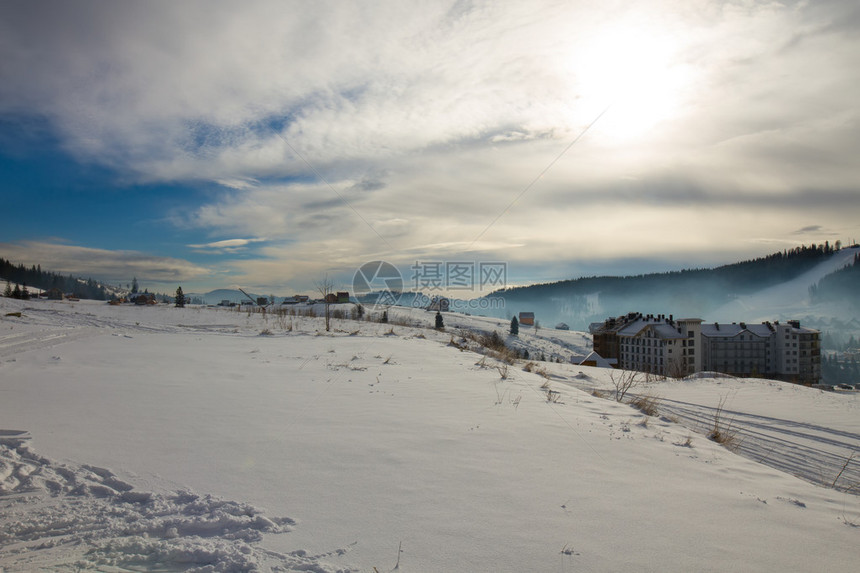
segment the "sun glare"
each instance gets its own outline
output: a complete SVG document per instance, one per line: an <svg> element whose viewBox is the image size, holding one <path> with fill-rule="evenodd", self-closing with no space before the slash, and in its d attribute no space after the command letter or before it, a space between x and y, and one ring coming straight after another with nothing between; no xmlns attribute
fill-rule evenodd
<svg viewBox="0 0 860 573"><path fill-rule="evenodd" d="M581 101L596 115L602 111L607 110L594 129L594 134L618 143L646 136L657 124L676 115L681 105L681 93L688 81L689 73L682 64L677 63L677 46L672 37L657 30L626 24L603 29L585 45L581 45L569 63L576 89Z"/></svg>

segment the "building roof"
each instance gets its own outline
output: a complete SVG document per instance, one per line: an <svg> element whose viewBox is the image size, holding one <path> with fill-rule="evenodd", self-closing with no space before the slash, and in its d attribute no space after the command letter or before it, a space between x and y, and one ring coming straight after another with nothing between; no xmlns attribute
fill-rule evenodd
<svg viewBox="0 0 860 573"><path fill-rule="evenodd" d="M607 359L602 357L601 355L594 351L591 351L581 362L580 360L579 365L582 365L586 362L594 362L597 367L606 368L611 368L615 364L617 364L617 359Z"/></svg>
<svg viewBox="0 0 860 573"><path fill-rule="evenodd" d="M661 339L677 339L686 338L686 334L679 333L677 328L669 323L664 321L644 319L635 320L635 321L626 325L618 331L618 335L624 337L634 337L650 326L657 334Z"/></svg>
<svg viewBox="0 0 860 573"><path fill-rule="evenodd" d="M716 323L702 324L701 331L702 335L707 337L714 338L724 337L729 338L737 336L745 331L762 338L768 338L773 334L774 330L766 324L757 324L735 323L728 324Z"/></svg>

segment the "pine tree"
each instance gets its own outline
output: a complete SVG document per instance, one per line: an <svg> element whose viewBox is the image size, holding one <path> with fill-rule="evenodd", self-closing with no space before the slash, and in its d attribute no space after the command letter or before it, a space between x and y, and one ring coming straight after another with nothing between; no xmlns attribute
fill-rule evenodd
<svg viewBox="0 0 860 573"><path fill-rule="evenodd" d="M519 324L518 320L516 316L514 316L511 320L510 329L510 334L514 336L518 336Z"/></svg>
<svg viewBox="0 0 860 573"><path fill-rule="evenodd" d="M175 301L175 306L181 308L185 306L186 302L186 298L180 285L176 290Z"/></svg>
<svg viewBox="0 0 860 573"><path fill-rule="evenodd" d="M134 277L132 282L131 289L131 293L134 294L138 293L138 288L139 288L137 279Z"/></svg>
<svg viewBox="0 0 860 573"><path fill-rule="evenodd" d="M437 313L435 319L435 328L440 330L444 328L443 317L440 311L437 311Z"/></svg>
<svg viewBox="0 0 860 573"><path fill-rule="evenodd" d="M10 298L13 296L13 292L9 281L6 282L6 287L3 294L4 297Z"/></svg>

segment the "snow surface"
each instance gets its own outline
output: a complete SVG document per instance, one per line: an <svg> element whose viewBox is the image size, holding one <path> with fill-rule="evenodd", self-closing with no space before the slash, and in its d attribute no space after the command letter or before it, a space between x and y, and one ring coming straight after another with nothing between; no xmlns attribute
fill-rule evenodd
<svg viewBox="0 0 860 573"><path fill-rule="evenodd" d="M496 330L507 339L507 321L445 313L446 332L432 330L434 313L392 308L392 320L417 326L334 320L332 333L325 333L322 318L266 316L233 309L114 306L96 302L0 301L0 570L197 571L759 571L854 570L860 538L859 392L834 393L765 380L699 376L680 381L644 381L630 393L659 395L660 416L648 417L631 407L593 394L610 392L616 371L545 362L524 371L524 361L509 367L459 347L466 329ZM510 345L564 359L589 352L590 338L581 332L522 329ZM740 440L739 455L705 437L719 403Z"/></svg>

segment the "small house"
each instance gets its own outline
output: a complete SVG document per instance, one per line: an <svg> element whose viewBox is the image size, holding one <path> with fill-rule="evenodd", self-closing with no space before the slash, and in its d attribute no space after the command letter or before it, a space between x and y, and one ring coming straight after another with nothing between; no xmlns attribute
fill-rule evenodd
<svg viewBox="0 0 860 573"><path fill-rule="evenodd" d="M595 351L593 351L584 358L578 364L582 366L589 366L603 368L613 368L617 367L618 360L614 358L607 359L601 356Z"/></svg>
<svg viewBox="0 0 860 573"><path fill-rule="evenodd" d="M306 303L309 301L309 297L306 295L293 295L292 297L288 297L283 300L282 304L289 305L293 304Z"/></svg>
<svg viewBox="0 0 860 573"><path fill-rule="evenodd" d="M555 327L555 329L568 331L569 329L570 331L569 325L566 325L568 324L562 322L562 323L557 324Z"/></svg>
<svg viewBox="0 0 860 573"><path fill-rule="evenodd" d="M336 295L336 302L339 303L349 303L350 301L350 297L349 292L345 291L339 291Z"/></svg>
<svg viewBox="0 0 860 573"><path fill-rule="evenodd" d="M157 302L154 295L149 293L133 293L128 297L128 301L140 306L147 305L153 305L157 304Z"/></svg>
<svg viewBox="0 0 860 573"><path fill-rule="evenodd" d="M523 326L534 326L535 322L535 316L533 312L519 312L519 324Z"/></svg>

